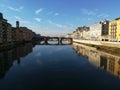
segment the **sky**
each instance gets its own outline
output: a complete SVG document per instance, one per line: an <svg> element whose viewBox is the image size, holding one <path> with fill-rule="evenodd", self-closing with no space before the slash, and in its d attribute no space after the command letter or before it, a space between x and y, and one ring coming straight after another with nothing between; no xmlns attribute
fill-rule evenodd
<svg viewBox="0 0 120 90"><path fill-rule="evenodd" d="M89 26L95 23L97 23L106 19L111 21L118 17L120 17L120 4L120 0L0 0L0 12L3 13L4 18L7 19L10 24L15 27L16 25L16 21L19 21L21 27L27 27L33 31L44 36L63 36L76 30L77 27L84 26Z"/></svg>

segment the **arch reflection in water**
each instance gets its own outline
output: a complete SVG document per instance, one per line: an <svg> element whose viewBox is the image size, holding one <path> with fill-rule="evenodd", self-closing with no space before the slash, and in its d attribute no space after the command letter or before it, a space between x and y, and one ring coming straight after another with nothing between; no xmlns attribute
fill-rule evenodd
<svg viewBox="0 0 120 90"><path fill-rule="evenodd" d="M35 42L35 45L71 45L73 43L69 43L71 42L64 40L66 41L63 40L62 42L54 41L56 40L53 40L45 42L43 41L39 41Z"/></svg>
<svg viewBox="0 0 120 90"><path fill-rule="evenodd" d="M87 46L81 44L73 43L72 48L73 46L73 48L79 56L80 55L87 57L90 63L96 67L101 69L105 69L106 71L119 78L120 80L120 56L113 55L108 53L102 52L97 50L96 48Z"/></svg>
<svg viewBox="0 0 120 90"><path fill-rule="evenodd" d="M20 59L21 57L25 57L27 55L31 52L32 52L32 46L33 48L32 43L26 43L25 45L21 45L10 50L8 50L0 52L0 78L3 78L7 72L10 68L11 67L12 67L14 61L16 60L19 65L20 63Z"/></svg>

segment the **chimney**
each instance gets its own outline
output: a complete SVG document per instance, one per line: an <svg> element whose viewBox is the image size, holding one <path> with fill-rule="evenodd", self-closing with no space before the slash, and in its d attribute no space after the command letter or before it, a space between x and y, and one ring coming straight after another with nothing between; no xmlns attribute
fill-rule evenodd
<svg viewBox="0 0 120 90"><path fill-rule="evenodd" d="M19 21L16 21L16 28L19 28Z"/></svg>

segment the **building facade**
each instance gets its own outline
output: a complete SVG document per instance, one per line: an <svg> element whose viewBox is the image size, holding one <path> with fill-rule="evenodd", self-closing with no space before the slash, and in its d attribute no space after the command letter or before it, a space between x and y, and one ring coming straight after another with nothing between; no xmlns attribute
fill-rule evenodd
<svg viewBox="0 0 120 90"><path fill-rule="evenodd" d="M95 24L94 24L90 26L90 39L93 40L100 40L101 32L102 28L102 24L100 22Z"/></svg>
<svg viewBox="0 0 120 90"><path fill-rule="evenodd" d="M36 36L36 33L35 33L31 30L26 27L20 27L19 25L19 21L16 21L16 27L12 27L12 25L11 24L7 22L7 20L3 18L3 14L1 12L0 15L0 42L1 46L3 44L6 46L10 44L8 43L13 43L27 41L31 41L34 39L32 38Z"/></svg>
<svg viewBox="0 0 120 90"><path fill-rule="evenodd" d="M88 39L89 37L89 27L85 26L81 27L78 27L75 32L76 32L75 35L76 33L76 38L79 39Z"/></svg>
<svg viewBox="0 0 120 90"><path fill-rule="evenodd" d="M9 24L5 18L4 20L2 13L0 13L0 43L5 43L13 41L12 40L12 25L10 23Z"/></svg>
<svg viewBox="0 0 120 90"><path fill-rule="evenodd" d="M110 22L109 25L109 41L120 41L120 18L119 18L115 19L115 20Z"/></svg>
<svg viewBox="0 0 120 90"><path fill-rule="evenodd" d="M90 36L91 40L103 40L106 39L104 40L108 39L107 35L108 36L109 25L109 21L108 20L104 20L104 21L94 24L90 26Z"/></svg>
<svg viewBox="0 0 120 90"><path fill-rule="evenodd" d="M13 27L12 30L13 35L12 33L12 38L14 42L19 42L32 41L33 35L34 37L32 30L31 30L26 27L19 27L19 21L16 21L16 27Z"/></svg>
<svg viewBox="0 0 120 90"><path fill-rule="evenodd" d="M108 36L109 32L109 25L110 21L106 20L102 21L102 31L100 40L104 41L108 41L109 40Z"/></svg>

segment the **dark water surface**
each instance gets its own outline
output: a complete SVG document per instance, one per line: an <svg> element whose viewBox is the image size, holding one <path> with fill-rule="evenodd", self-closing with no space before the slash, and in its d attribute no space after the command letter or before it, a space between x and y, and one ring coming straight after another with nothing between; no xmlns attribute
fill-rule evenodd
<svg viewBox="0 0 120 90"><path fill-rule="evenodd" d="M11 50L0 52L0 90L120 90L120 78L119 80L120 74L120 57L118 56L112 55L98 51L94 48L92 48L85 46L77 44L69 45L37 45L33 47L31 43L29 43L22 46L17 47Z"/></svg>

